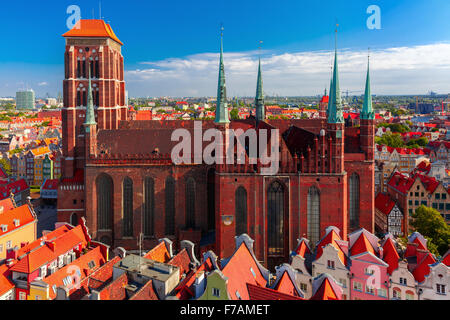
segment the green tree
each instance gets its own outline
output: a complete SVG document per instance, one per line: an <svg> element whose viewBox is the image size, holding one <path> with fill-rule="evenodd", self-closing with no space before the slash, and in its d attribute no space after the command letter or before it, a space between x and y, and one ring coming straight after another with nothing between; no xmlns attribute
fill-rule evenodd
<svg viewBox="0 0 450 320"><path fill-rule="evenodd" d="M376 137L374 141L378 144L386 145L395 148L400 148L405 146L405 144L400 134L394 133L395 134L387 133L380 137Z"/></svg>
<svg viewBox="0 0 450 320"><path fill-rule="evenodd" d="M0 161L0 165L4 170L8 176L11 174L11 168L10 163L7 159L3 158L1 158Z"/></svg>
<svg viewBox="0 0 450 320"><path fill-rule="evenodd" d="M449 248L450 240L450 226L446 223L444 219L438 211L432 208L421 205L415 212L413 215L414 221L413 219L412 225L416 230L428 239L428 249L436 255L442 256L446 253Z"/></svg>
<svg viewBox="0 0 450 320"><path fill-rule="evenodd" d="M233 108L230 112L230 116L231 120L238 120L239 118L239 110L237 108Z"/></svg>

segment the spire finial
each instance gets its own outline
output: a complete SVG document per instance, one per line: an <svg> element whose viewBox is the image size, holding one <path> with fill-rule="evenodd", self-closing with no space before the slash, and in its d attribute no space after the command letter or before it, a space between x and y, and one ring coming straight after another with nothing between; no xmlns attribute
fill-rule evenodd
<svg viewBox="0 0 450 320"><path fill-rule="evenodd" d="M223 32L224 28L222 23L221 25L220 30L220 48L219 69L218 90L217 94L216 111L216 115L215 122L220 124L225 123L229 123L228 107L227 102L226 94L225 73L223 59Z"/></svg>
<svg viewBox="0 0 450 320"><path fill-rule="evenodd" d="M264 121L265 119L265 110L264 103L263 84L262 76L261 59L261 46L263 42L260 39L258 48L259 50L259 62L258 67L257 84L256 88L255 105L255 114L257 121Z"/></svg>
<svg viewBox="0 0 450 320"><path fill-rule="evenodd" d="M368 50L368 62L367 69L366 84L364 101L362 110L360 116L361 119L368 120L373 120L374 118L374 113L372 103L371 87L370 82L370 47Z"/></svg>

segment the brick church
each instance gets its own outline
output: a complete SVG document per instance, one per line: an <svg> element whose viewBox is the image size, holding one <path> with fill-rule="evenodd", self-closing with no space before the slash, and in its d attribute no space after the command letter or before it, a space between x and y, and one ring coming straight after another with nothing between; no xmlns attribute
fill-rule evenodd
<svg viewBox="0 0 450 320"><path fill-rule="evenodd" d="M245 120L229 120L229 110L227 105L222 37L220 48L219 75L215 121L202 121L202 131L213 128L224 131L228 129L254 130L259 134L261 129L279 129L279 169L276 175L266 175L262 173L263 164L259 160L252 165L247 156L243 164L208 164L201 162L174 164L171 159L171 151L177 142L171 141L172 131L181 127L194 135L194 121L173 120L163 121L136 121L125 100L124 59L121 53L122 43L109 25L102 20L81 20L74 28L63 35L66 39L63 122L63 174L58 193L58 220L76 224L84 215L93 238L116 247L121 246L127 249L137 249L141 233L144 248L149 249L164 237L171 239L175 244L184 239L192 240L200 249L213 248L220 258L233 254L235 236L246 232L255 242L255 255L269 267L288 261L289 252L296 246L298 238L308 237L313 245L322 237L326 227L332 225L339 228L344 239L348 233L360 227L374 232L374 116L371 99L369 69L367 73L365 99L361 115L360 127L346 127L343 117L339 79L337 50L329 95L321 98L319 119L267 120L265 116L261 62L258 71L254 114Z"/></svg>

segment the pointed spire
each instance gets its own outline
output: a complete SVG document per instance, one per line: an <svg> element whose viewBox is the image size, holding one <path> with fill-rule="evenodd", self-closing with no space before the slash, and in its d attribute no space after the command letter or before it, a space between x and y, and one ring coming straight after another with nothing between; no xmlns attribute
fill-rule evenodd
<svg viewBox="0 0 450 320"><path fill-rule="evenodd" d="M372 98L370 84L370 56L368 56L368 60L367 75L366 80L365 95L363 107L360 116L361 119L370 120L374 120L374 113L372 105Z"/></svg>
<svg viewBox="0 0 450 320"><path fill-rule="evenodd" d="M261 63L261 58L259 57L258 75L257 78L256 96L255 99L256 115L255 115L257 120L260 121L264 121L265 119L265 110L264 103L263 84L262 76Z"/></svg>
<svg viewBox="0 0 450 320"><path fill-rule="evenodd" d="M218 86L215 121L213 122L220 124L229 123L228 104L227 106L226 90L225 75L223 59L223 27L221 27L221 33L220 54L219 71Z"/></svg>
<svg viewBox="0 0 450 320"><path fill-rule="evenodd" d="M86 116L84 125L96 125L94 109L93 102L92 88L91 81L91 75L90 70L91 72L90 63L88 66L89 71L88 73L89 77L88 84L88 98L86 110Z"/></svg>
<svg viewBox="0 0 450 320"><path fill-rule="evenodd" d="M330 91L330 96L328 110L328 123L342 123L344 122L342 110L342 103L339 82L338 60L337 57L337 30L336 28L335 49L335 54L333 74Z"/></svg>

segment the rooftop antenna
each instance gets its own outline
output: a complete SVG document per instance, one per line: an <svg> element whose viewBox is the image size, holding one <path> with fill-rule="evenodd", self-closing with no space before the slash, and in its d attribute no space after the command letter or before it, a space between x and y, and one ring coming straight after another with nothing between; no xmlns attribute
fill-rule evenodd
<svg viewBox="0 0 450 320"><path fill-rule="evenodd" d="M102 19L101 6L101 1L99 1L99 18Z"/></svg>

